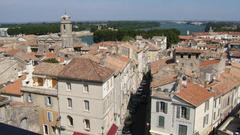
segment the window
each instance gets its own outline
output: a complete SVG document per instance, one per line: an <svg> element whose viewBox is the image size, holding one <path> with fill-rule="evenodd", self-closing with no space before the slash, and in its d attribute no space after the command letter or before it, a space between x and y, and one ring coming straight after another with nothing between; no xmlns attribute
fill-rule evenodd
<svg viewBox="0 0 240 135"><path fill-rule="evenodd" d="M53 117L52 112L47 112L47 117L49 122L52 122L53 121Z"/></svg>
<svg viewBox="0 0 240 135"><path fill-rule="evenodd" d="M159 125L158 126L162 128L164 128L165 118L163 116L159 116Z"/></svg>
<svg viewBox="0 0 240 135"><path fill-rule="evenodd" d="M72 99L71 98L67 98L68 106L68 108L72 108Z"/></svg>
<svg viewBox="0 0 240 135"><path fill-rule="evenodd" d="M43 125L44 135L48 135L49 133L48 126L47 125Z"/></svg>
<svg viewBox="0 0 240 135"><path fill-rule="evenodd" d="M89 92L89 88L88 85L85 84L84 87L84 93L88 93Z"/></svg>
<svg viewBox="0 0 240 135"><path fill-rule="evenodd" d="M27 96L27 102L32 102L32 95L29 93Z"/></svg>
<svg viewBox="0 0 240 135"><path fill-rule="evenodd" d="M89 101L85 100L84 101L84 109L85 111L89 111L90 107L89 106Z"/></svg>
<svg viewBox="0 0 240 135"><path fill-rule="evenodd" d="M209 100L205 102L205 109L204 110L205 112L209 110Z"/></svg>
<svg viewBox="0 0 240 135"><path fill-rule="evenodd" d="M86 119L85 118L83 122L85 126L85 130L88 130L89 132L90 128L90 121Z"/></svg>
<svg viewBox="0 0 240 135"><path fill-rule="evenodd" d="M214 108L216 108L217 100L218 99L214 99Z"/></svg>
<svg viewBox="0 0 240 135"><path fill-rule="evenodd" d="M60 131L58 130L60 129L54 126L52 126L52 130L56 135L60 135L59 134Z"/></svg>
<svg viewBox="0 0 240 135"><path fill-rule="evenodd" d="M68 125L71 126L73 126L73 118L72 117L68 115L67 117L68 121Z"/></svg>
<svg viewBox="0 0 240 135"><path fill-rule="evenodd" d="M66 83L67 87L67 91L71 91L71 83L68 82Z"/></svg>
<svg viewBox="0 0 240 135"><path fill-rule="evenodd" d="M227 105L230 105L230 96L229 96L227 101Z"/></svg>
<svg viewBox="0 0 240 135"><path fill-rule="evenodd" d="M64 31L66 28L65 23L63 26Z"/></svg>
<svg viewBox="0 0 240 135"><path fill-rule="evenodd" d="M188 58L190 59L191 58L191 54L188 54Z"/></svg>
<svg viewBox="0 0 240 135"><path fill-rule="evenodd" d="M179 125L179 131L178 135L187 135L187 126L183 125Z"/></svg>
<svg viewBox="0 0 240 135"><path fill-rule="evenodd" d="M52 104L52 102L51 97L45 97L45 103L47 106L51 106Z"/></svg>
<svg viewBox="0 0 240 135"><path fill-rule="evenodd" d="M220 116L220 109L218 109L218 113L217 116Z"/></svg>
<svg viewBox="0 0 240 135"><path fill-rule="evenodd" d="M190 118L190 108L185 107L181 106L183 107L177 106L177 118L181 118L179 117L189 120Z"/></svg>
<svg viewBox="0 0 240 135"><path fill-rule="evenodd" d="M208 113L205 117L204 115L203 123L203 127L205 127L206 124L207 126L208 122Z"/></svg>
<svg viewBox="0 0 240 135"><path fill-rule="evenodd" d="M213 116L213 120L217 119L216 118L216 112L214 112Z"/></svg>
<svg viewBox="0 0 240 135"><path fill-rule="evenodd" d="M184 57L182 53L181 56L182 59Z"/></svg>
<svg viewBox="0 0 240 135"><path fill-rule="evenodd" d="M167 113L167 103L163 102L161 102L157 101L156 104L156 112L162 112Z"/></svg>

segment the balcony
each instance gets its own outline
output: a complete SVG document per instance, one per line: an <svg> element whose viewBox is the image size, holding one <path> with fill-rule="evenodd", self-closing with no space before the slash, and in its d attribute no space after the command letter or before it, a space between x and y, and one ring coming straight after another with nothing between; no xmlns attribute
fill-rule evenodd
<svg viewBox="0 0 240 135"><path fill-rule="evenodd" d="M57 96L57 89L55 88L49 88L37 86L31 86L33 87L29 86L23 86L21 90L24 92L28 92L33 93L40 94L53 96Z"/></svg>

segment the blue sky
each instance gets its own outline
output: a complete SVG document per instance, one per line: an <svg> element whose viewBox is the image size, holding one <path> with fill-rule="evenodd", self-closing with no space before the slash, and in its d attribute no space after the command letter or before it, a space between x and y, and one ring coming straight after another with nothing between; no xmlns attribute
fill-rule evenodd
<svg viewBox="0 0 240 135"><path fill-rule="evenodd" d="M36 22L59 21L60 16L64 14L65 8L69 14L70 14L75 21L84 21L107 20L235 20L240 21L240 0L0 0L0 22Z"/></svg>

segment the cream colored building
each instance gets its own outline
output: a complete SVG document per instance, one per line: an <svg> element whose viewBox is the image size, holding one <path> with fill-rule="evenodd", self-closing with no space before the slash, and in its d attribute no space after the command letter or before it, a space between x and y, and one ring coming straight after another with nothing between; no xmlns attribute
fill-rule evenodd
<svg viewBox="0 0 240 135"><path fill-rule="evenodd" d="M22 89L24 100L25 103L32 104L39 107L39 122L41 126L41 133L45 135L56 135L60 134L60 123L58 97L58 89L57 85L58 83L57 76L56 76L63 68L63 66L58 64L45 63L41 63L34 68L34 72L29 74L25 80L23 80L22 85Z"/></svg>
<svg viewBox="0 0 240 135"><path fill-rule="evenodd" d="M65 130L62 131L62 134L67 135L71 135L74 133L95 134L93 135L102 134L107 134L110 130L110 129L114 128L116 133L116 126L114 123L114 103L113 105L114 93L113 89L114 87L114 78L112 70L97 63L89 59L83 58L74 58L70 63L66 65L62 72L60 72L59 77L58 86L58 90L60 109L61 121L61 125Z"/></svg>

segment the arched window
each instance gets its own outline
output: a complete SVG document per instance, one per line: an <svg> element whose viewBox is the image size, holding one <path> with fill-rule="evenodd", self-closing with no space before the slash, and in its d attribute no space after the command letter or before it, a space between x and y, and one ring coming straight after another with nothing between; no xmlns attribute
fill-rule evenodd
<svg viewBox="0 0 240 135"><path fill-rule="evenodd" d="M25 117L21 119L20 124L20 128L27 129L27 118Z"/></svg>
<svg viewBox="0 0 240 135"><path fill-rule="evenodd" d="M68 115L67 117L68 121L68 124L71 126L73 126L73 118L72 117Z"/></svg>

